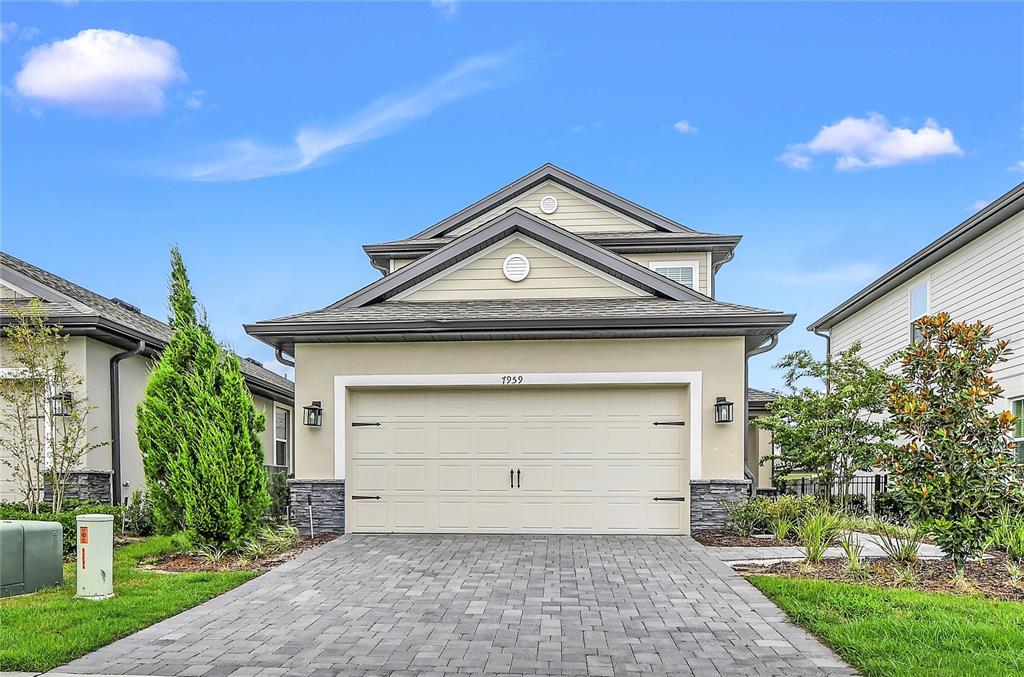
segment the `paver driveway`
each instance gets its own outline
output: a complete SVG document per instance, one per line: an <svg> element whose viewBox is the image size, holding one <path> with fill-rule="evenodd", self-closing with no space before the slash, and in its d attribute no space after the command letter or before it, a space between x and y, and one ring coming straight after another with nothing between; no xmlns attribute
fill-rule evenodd
<svg viewBox="0 0 1024 677"><path fill-rule="evenodd" d="M680 537L556 536L347 536L322 546L222 596L57 669L62 673L173 675L473 675L490 674L603 675L801 675L854 674L831 651L788 621L774 605L695 541Z"/></svg>

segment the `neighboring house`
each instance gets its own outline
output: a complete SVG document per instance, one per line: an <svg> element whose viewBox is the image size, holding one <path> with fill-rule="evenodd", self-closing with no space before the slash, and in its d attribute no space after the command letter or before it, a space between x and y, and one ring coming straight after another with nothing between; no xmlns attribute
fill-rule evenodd
<svg viewBox="0 0 1024 677"><path fill-rule="evenodd" d="M293 505L301 508L297 526L306 527L307 504L318 528L356 532L449 532L685 534L722 523L722 499L749 495L745 464L747 357L771 348L794 316L715 300L715 274L732 256L740 237L697 232L548 164L408 239L364 247L383 278L322 309L245 326L249 333L295 359L297 401L318 425L297 425Z"/></svg>
<svg viewBox="0 0 1024 677"><path fill-rule="evenodd" d="M829 353L837 354L859 341L862 346L861 356L876 367L914 340L913 321L923 315L945 311L955 320L972 322L978 320L993 327L994 337L1009 340L1010 358L993 369L993 376L1004 389L1004 397L995 404L998 410L1011 409L1019 418L1016 430L1018 460L1024 461L1024 281L1024 182L904 261L810 325L809 330L827 338Z"/></svg>
<svg viewBox="0 0 1024 677"><path fill-rule="evenodd" d="M753 421L768 414L767 405L776 399L776 395L769 392L748 387L748 417L747 466L757 475L757 489L769 489L773 487L773 462L760 463L764 457L773 455L772 436L770 431L759 429Z"/></svg>
<svg viewBox="0 0 1024 677"><path fill-rule="evenodd" d="M69 488L67 496L117 502L145 486L141 455L136 434L136 407L143 397L153 358L167 345L171 332L169 325L141 313L138 308L118 299L105 297L0 251L0 327L12 324L11 306L40 298L50 323L59 324L70 337L67 347L71 364L81 373L92 410L87 420L94 429L89 435L90 442L106 444L89 452ZM267 427L262 437L266 464L290 466L293 404L293 382L268 370L254 360L243 358L240 365L258 409L266 415ZM0 463L0 501L21 500L22 496L7 465Z"/></svg>

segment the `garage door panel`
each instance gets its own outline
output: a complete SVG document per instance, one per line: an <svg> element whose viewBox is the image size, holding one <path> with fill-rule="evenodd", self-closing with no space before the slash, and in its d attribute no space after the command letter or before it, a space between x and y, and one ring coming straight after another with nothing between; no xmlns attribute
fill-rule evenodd
<svg viewBox="0 0 1024 677"><path fill-rule="evenodd" d="M653 501L655 496L688 496L688 436L685 427L653 427L654 420L682 420L688 397L681 388L553 388L356 390L349 394L349 419L382 425L347 428L348 524L351 531L542 533L688 533L688 503ZM351 495L381 496L381 500L351 500Z"/></svg>

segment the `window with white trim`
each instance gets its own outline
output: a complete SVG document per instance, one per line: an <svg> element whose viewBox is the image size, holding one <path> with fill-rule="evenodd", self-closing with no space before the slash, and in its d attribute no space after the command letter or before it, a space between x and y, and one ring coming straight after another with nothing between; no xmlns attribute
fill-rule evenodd
<svg viewBox="0 0 1024 677"><path fill-rule="evenodd" d="M649 263L649 268L655 272L692 289L696 289L698 264L696 261L655 261Z"/></svg>
<svg viewBox="0 0 1024 677"><path fill-rule="evenodd" d="M911 288L909 297L910 309L911 333L911 344L916 343L921 337L920 332L914 323L923 316L928 314L929 310L929 285L927 280Z"/></svg>
<svg viewBox="0 0 1024 677"><path fill-rule="evenodd" d="M1013 436L1016 447L1015 451L1016 455L1016 462L1024 465L1024 398L1011 400L1011 413L1017 417L1013 430Z"/></svg>
<svg viewBox="0 0 1024 677"><path fill-rule="evenodd" d="M286 409L275 407L274 414L274 465L290 467L291 454L290 447L291 412Z"/></svg>

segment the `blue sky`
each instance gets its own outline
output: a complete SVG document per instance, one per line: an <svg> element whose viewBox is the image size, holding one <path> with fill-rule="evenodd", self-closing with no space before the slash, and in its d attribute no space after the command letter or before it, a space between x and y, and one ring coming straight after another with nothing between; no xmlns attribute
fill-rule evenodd
<svg viewBox="0 0 1024 677"><path fill-rule="evenodd" d="M771 365L790 349L824 346L803 327L868 282L1024 178L1024 4L684 4L4 3L2 14L2 249L107 295L118 296L164 318L168 243L179 242L216 334L239 352L272 362L271 350L243 334L242 323L321 307L378 277L359 245L409 236L534 168L549 161L697 229L745 236L734 259L717 277L719 299L799 314L776 351L752 360L751 385L771 388L781 383Z"/></svg>

